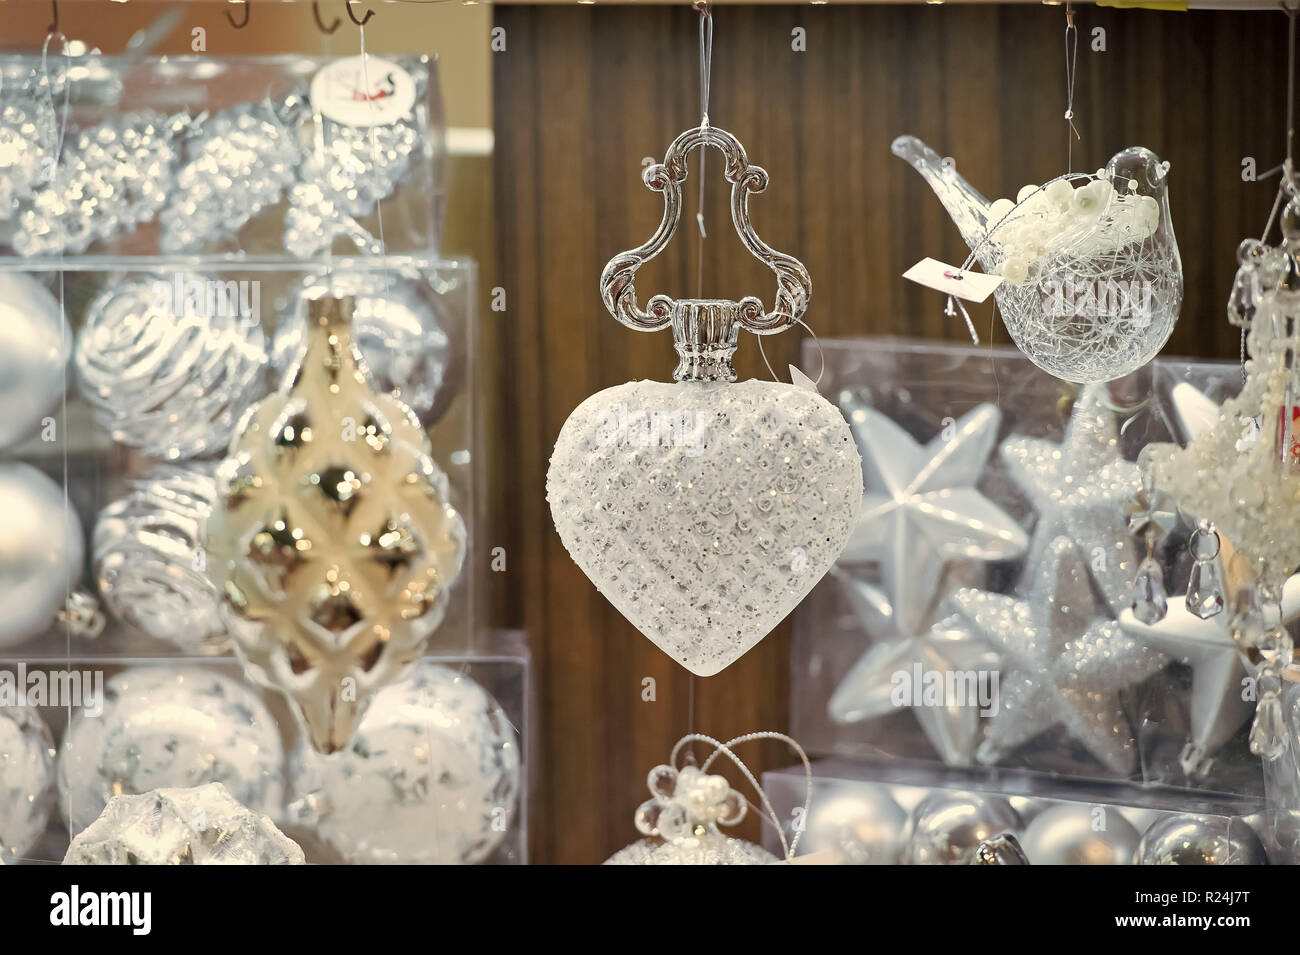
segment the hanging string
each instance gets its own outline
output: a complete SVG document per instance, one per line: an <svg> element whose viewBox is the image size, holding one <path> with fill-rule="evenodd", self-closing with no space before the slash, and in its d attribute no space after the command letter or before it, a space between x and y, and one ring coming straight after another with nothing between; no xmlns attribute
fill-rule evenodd
<svg viewBox="0 0 1300 955"><path fill-rule="evenodd" d="M697 2L692 5L699 13L699 76L702 129L709 127L709 107L711 76L713 36L712 15L707 2ZM699 148L699 174L696 221L700 236L697 258L697 272L696 297L703 298L704 246L707 235L704 213L706 178L707 145L702 144Z"/></svg>
<svg viewBox="0 0 1300 955"><path fill-rule="evenodd" d="M772 731L760 731L733 738L724 743L703 734L691 733L679 740L672 750L669 763L675 768L679 768L679 758L684 748L690 743L699 741L715 748L700 767L701 772L707 772L719 756L726 756L735 764L757 794L762 806L763 817L773 825L780 841L785 859L793 859L810 810L812 798L813 774L810 761L805 751L797 741L787 735ZM799 825L795 826L793 839L788 840L780 818L754 774L732 749L744 743L765 739L783 742L796 752L804 766L805 774L805 798L799 819Z"/></svg>
<svg viewBox="0 0 1300 955"><path fill-rule="evenodd" d="M1065 57L1067 94L1067 106L1064 117L1067 122L1067 170L1072 170L1072 147L1074 139L1082 139L1074 123L1074 112L1073 108L1075 83L1077 73L1078 35L1075 23L1075 12L1071 3L1066 3Z"/></svg>

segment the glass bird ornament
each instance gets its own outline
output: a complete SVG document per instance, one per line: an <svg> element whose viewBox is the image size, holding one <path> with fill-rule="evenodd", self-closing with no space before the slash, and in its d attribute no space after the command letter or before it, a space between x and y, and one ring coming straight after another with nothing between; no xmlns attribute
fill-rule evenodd
<svg viewBox="0 0 1300 955"><path fill-rule="evenodd" d="M1127 147L1094 174L1067 173L1040 186L1024 185L1014 201L1005 198L989 202L957 172L953 165L913 136L896 138L891 150L918 170L942 202L984 272L1004 279L993 293L1008 331L1017 346L1040 368L1061 379L1078 383L1109 381L1130 373L1154 358L1171 335L1183 296L1182 268L1168 207L1168 164L1144 147Z"/></svg>
<svg viewBox="0 0 1300 955"><path fill-rule="evenodd" d="M661 162L646 168L643 182L665 199L662 223L648 243L615 256L604 269L600 285L605 306L619 322L641 332L672 327L679 360L672 382L634 381L592 395L568 417L556 442L546 483L554 524L569 554L611 603L658 647L697 676L714 675L748 651L800 602L844 548L855 522L862 495L861 461L844 417L805 379L796 384L750 380L738 384L731 360L742 327L758 335L776 333L801 320L811 289L811 279L800 261L770 248L753 231L748 212L748 195L766 189L768 173L748 162L744 149L733 135L706 123L677 137ZM741 300L651 298L642 310L633 284L638 268L665 248L679 224L688 154L703 145L722 151L731 192L732 221L747 249L777 275L777 294L771 312L752 295Z"/></svg>
<svg viewBox="0 0 1300 955"><path fill-rule="evenodd" d="M306 345L279 390L248 411L218 472L218 500L207 523L208 567L223 595L223 606L235 646L251 679L285 693L305 725L310 742L318 751L333 752L345 746L374 694L407 673L444 614L448 591L462 568L467 534L461 517L449 502L447 478L432 460L430 442L410 409L396 398L373 390L351 332L353 298L322 297L310 303Z"/></svg>

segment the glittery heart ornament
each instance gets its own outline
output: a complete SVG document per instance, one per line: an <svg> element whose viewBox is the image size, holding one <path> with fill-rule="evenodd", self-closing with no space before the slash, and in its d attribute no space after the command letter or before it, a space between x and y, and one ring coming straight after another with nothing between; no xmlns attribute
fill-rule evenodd
<svg viewBox="0 0 1300 955"><path fill-rule="evenodd" d="M323 297L310 304L308 344L279 392L250 409L218 474L218 500L207 523L208 566L223 594L232 637L250 678L287 694L306 726L313 747L325 753L347 744L374 693L405 675L444 615L448 591L462 567L467 535L461 516L448 502L448 480L431 458L429 439L406 404L372 389L350 330L354 299Z"/></svg>
<svg viewBox="0 0 1300 955"><path fill-rule="evenodd" d="M605 306L621 323L645 332L671 326L680 360L672 383L633 382L600 392L581 404L564 424L552 456L547 486L555 526L568 552L599 589L645 636L694 674L707 677L722 670L754 646L794 608L839 556L852 530L862 496L862 465L845 418L804 379L795 385L752 380L737 384L731 361L742 326L760 335L780 331L799 321L811 290L811 279L799 260L768 248L753 231L747 209L748 194L766 188L767 172L748 163L742 146L731 134L704 124L677 137L661 163L645 170L645 184L665 197L664 221L649 243L614 257L601 276ZM747 248L778 275L775 309L767 313L759 300L676 300L656 294L643 312L636 303L635 270L665 247L680 221L687 155L702 144L722 150L732 191L733 222Z"/></svg>

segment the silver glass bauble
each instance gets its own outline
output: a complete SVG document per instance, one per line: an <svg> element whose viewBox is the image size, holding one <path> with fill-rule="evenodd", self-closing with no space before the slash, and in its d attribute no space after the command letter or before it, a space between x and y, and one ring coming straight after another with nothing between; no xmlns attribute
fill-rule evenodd
<svg viewBox="0 0 1300 955"><path fill-rule="evenodd" d="M1258 865L1269 863L1263 846L1253 829L1240 819L1192 814L1173 814L1155 822L1145 831L1136 849L1133 863L1141 865Z"/></svg>
<svg viewBox="0 0 1300 955"><path fill-rule="evenodd" d="M145 793L158 788L187 787L221 781L238 801L253 811L278 815L283 793L283 752L278 726L257 695L241 683L213 670L199 667L154 665L129 668L106 681L101 714L81 710L72 718L58 757L59 804L74 835L98 818L112 795Z"/></svg>
<svg viewBox="0 0 1300 955"><path fill-rule="evenodd" d="M883 787L859 785L843 787L814 797L805 822L800 848L802 854L831 850L842 864L895 865L899 860L907 815Z"/></svg>
<svg viewBox="0 0 1300 955"><path fill-rule="evenodd" d="M470 864L484 861L503 840L513 817L520 786L519 738L499 704L474 679L423 659L406 678L379 691L345 749L326 756L302 742L292 758L293 817L312 827L349 862L377 864Z"/></svg>
<svg viewBox="0 0 1300 955"><path fill-rule="evenodd" d="M166 788L138 795L114 795L100 816L73 839L62 864L85 865L268 865L305 864L303 849L277 829L270 817L242 806L220 782L189 788Z"/></svg>
<svg viewBox="0 0 1300 955"><path fill-rule="evenodd" d="M54 744L48 727L34 708L20 705L0 705L0 861L13 862L28 852L46 830L54 805Z"/></svg>
<svg viewBox="0 0 1300 955"><path fill-rule="evenodd" d="M272 346L272 365L281 375L293 367L306 346L307 311L309 302L325 294L352 295L355 301L352 323L353 335L375 388L398 398L426 422L436 417L447 396L443 394L453 357L448 322L437 294L418 273L392 272L346 272L323 276L309 276L289 311L281 317Z"/></svg>
<svg viewBox="0 0 1300 955"><path fill-rule="evenodd" d="M153 457L174 461L215 453L228 445L239 416L264 392L265 337L259 325L260 294L256 286L199 275L176 273L153 275L135 275L112 282L90 305L76 344L74 360L80 387L101 426L117 441Z"/></svg>
<svg viewBox="0 0 1300 955"><path fill-rule="evenodd" d="M107 609L117 618L155 638L173 643L189 654L226 652L230 642L220 611L220 596L206 573L206 554L201 545L204 524L211 511L216 492L213 466L198 464L189 468L164 464L132 482L128 494L104 508L97 521L93 541L94 566L100 595Z"/></svg>
<svg viewBox="0 0 1300 955"><path fill-rule="evenodd" d="M65 387L65 366L71 350L71 334L59 303L43 284L23 273L0 273L0 405L4 410L0 418L0 449L27 437L37 430L42 418L53 406Z"/></svg>
<svg viewBox="0 0 1300 955"><path fill-rule="evenodd" d="M1139 832L1116 808L1104 806L1063 803L1044 810L1026 825L1019 842L1032 865L1130 865L1139 838Z"/></svg>
<svg viewBox="0 0 1300 955"><path fill-rule="evenodd" d="M1015 833L1021 828L1022 820L1006 799L999 796L974 794L963 792L935 792L923 799L912 812L905 830L902 860L904 864L969 864L981 843L1007 832Z"/></svg>
<svg viewBox="0 0 1300 955"><path fill-rule="evenodd" d="M76 512L66 503L64 490L42 472L24 462L0 462L0 584L0 648L13 647L51 627L81 573L84 554L82 527Z"/></svg>

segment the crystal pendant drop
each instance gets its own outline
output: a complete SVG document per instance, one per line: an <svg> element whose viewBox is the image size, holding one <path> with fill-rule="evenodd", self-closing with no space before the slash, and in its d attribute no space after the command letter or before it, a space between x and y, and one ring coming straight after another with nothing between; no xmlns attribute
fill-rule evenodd
<svg viewBox="0 0 1300 955"><path fill-rule="evenodd" d="M1167 596L1164 585L1163 574L1159 564L1152 557L1147 557L1140 564L1134 588L1135 597L1132 609L1138 620L1147 625L1152 625L1165 617L1167 610Z"/></svg>
<svg viewBox="0 0 1300 955"><path fill-rule="evenodd" d="M1243 649L1254 644L1262 634L1264 629L1263 614L1255 587L1246 586L1238 590L1234 599L1234 606L1230 626L1233 639Z"/></svg>
<svg viewBox="0 0 1300 955"><path fill-rule="evenodd" d="M1222 612L1226 603L1224 578L1221 565L1218 560L1203 561L1199 560L1194 563L1190 574L1186 599L1186 609L1202 619L1207 619Z"/></svg>
<svg viewBox="0 0 1300 955"><path fill-rule="evenodd" d="M1250 750L1254 754L1270 761L1279 758L1286 750L1285 723L1280 695L1275 691L1263 695L1260 699L1249 739Z"/></svg>

